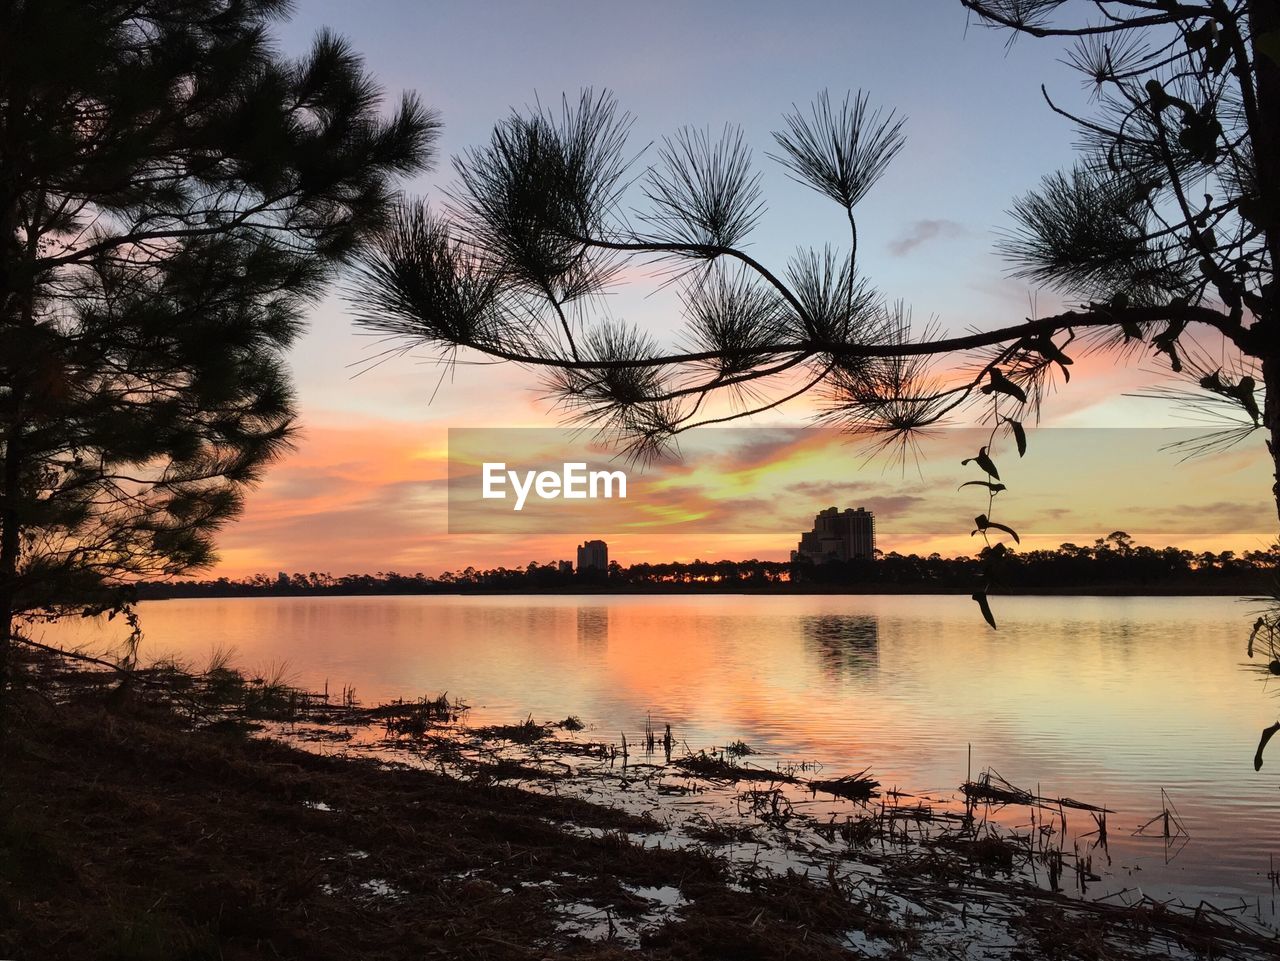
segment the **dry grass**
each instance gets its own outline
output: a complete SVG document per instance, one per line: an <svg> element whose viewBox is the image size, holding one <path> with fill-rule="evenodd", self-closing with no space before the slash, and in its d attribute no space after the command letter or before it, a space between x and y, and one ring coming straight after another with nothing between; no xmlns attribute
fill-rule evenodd
<svg viewBox="0 0 1280 961"><path fill-rule="evenodd" d="M786 773L736 765L722 757L704 752L698 752L689 754L674 761L672 765L688 774L710 780L727 782L756 781L788 783L795 783L797 778Z"/></svg>
<svg viewBox="0 0 1280 961"><path fill-rule="evenodd" d="M526 745L535 743L552 735L552 727L534 722L531 716L524 721L516 724L502 725L492 725L473 729L470 733L482 740L503 740L518 744Z"/></svg>
<svg viewBox="0 0 1280 961"><path fill-rule="evenodd" d="M809 780L808 785L812 791L830 794L848 800L866 802L878 796L877 790L881 783L868 775L868 768L855 774L833 779Z"/></svg>

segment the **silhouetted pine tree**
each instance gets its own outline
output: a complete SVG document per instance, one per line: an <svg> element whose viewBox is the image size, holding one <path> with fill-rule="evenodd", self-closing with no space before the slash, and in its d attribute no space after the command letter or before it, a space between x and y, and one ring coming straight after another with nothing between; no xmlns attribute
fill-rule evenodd
<svg viewBox="0 0 1280 961"><path fill-rule="evenodd" d="M409 94L388 117L379 113L380 89L345 42L322 31L305 58L288 61L273 50L267 30L290 6L275 0L4 0L0 13L0 689L15 618L124 608L131 581L197 569L211 562L214 533L240 510L242 492L288 444L295 410L283 355L302 327L305 308L369 233L383 225L393 204L393 180L427 165L439 122Z"/></svg>

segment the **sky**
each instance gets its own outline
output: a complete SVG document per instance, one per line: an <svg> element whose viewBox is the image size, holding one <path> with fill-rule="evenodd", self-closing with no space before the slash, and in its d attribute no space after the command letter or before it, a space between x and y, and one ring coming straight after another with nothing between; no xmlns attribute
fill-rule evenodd
<svg viewBox="0 0 1280 961"><path fill-rule="evenodd" d="M588 88L609 89L635 120L630 143L644 165L646 145L687 126L718 130L727 123L741 126L759 169L768 209L751 238L750 253L767 264L782 265L798 246L845 243L843 211L792 181L766 155L783 114L823 91L867 90L873 103L906 117L907 147L859 208L859 268L888 298L905 300L918 322L933 318L946 332L1005 325L1059 309L1060 299L1012 278L993 248L1012 200L1071 159L1074 131L1044 103L1041 84L1064 106L1087 109L1087 94L1056 41L1017 41L970 22L959 3L948 0L856 0L778 4L750 0L630 4L554 0L465 4L377 0L360 3L303 0L276 33L281 51L299 56L323 26L348 38L386 88L388 105L413 89L445 122L436 170L404 184L405 192L437 201L451 180L450 157L482 141L508 112ZM567 558L595 530L448 532L448 429L550 427L559 423L530 376L500 366L462 366L446 372L413 352L369 368L382 346L356 329L337 291L313 310L308 331L291 355L300 407L300 442L248 497L245 515L221 535L216 577L280 571L436 572ZM1111 448L1130 452L1124 471L1073 477L1043 467L1021 506L1011 497L1005 508L1010 520L1025 522L1037 547L1086 541L1125 528L1145 543L1212 549L1256 550L1275 538L1260 442L1226 460L1179 466L1150 429L1178 423L1165 407L1120 395L1159 380L1154 360L1127 365L1096 355L1078 359L1071 383L1045 407L1046 425L1118 430ZM897 466L867 464L857 451L823 439L819 459L782 445L763 473L775 486L742 498L744 517L761 498L786 499L786 523L827 506L875 505L883 549L970 553L969 522L986 498L957 501L959 436L908 476ZM612 557L623 562L732 557L785 558L800 533L735 523L716 528L676 528L611 536ZM669 338L677 323L673 300L642 274L608 300L609 313ZM1079 439L1104 435L1042 432L1042 464L1082 463L1082 450L1106 450ZM801 400L757 421L761 426L804 424L814 405ZM713 497L724 476L703 470L700 498ZM828 497L788 489L799 470ZM838 488L856 474L860 486Z"/></svg>

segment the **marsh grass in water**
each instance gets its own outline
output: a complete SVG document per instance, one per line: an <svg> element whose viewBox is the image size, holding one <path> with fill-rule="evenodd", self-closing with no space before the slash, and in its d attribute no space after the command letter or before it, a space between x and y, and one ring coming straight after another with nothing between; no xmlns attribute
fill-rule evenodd
<svg viewBox="0 0 1280 961"><path fill-rule="evenodd" d="M807 783L814 793L821 792L855 801L868 801L877 796L877 790L880 786L880 781L868 776L868 768L856 773L838 778L822 780L811 780Z"/></svg>
<svg viewBox="0 0 1280 961"><path fill-rule="evenodd" d="M525 721L516 724L502 725L492 725L474 729L471 733L482 740L505 740L517 744L528 745L552 736L552 725L536 723L530 715Z"/></svg>
<svg viewBox="0 0 1280 961"><path fill-rule="evenodd" d="M411 701L398 700L370 709L367 714L371 719L383 721L387 734L391 736L421 737L431 730L441 725L456 723L468 709L463 703L449 701L447 693L442 693L433 698L422 698Z"/></svg>
<svg viewBox="0 0 1280 961"><path fill-rule="evenodd" d="M674 766L684 772L702 778L729 782L748 781L762 781L796 783L796 777L780 771L773 771L735 764L726 758L702 751L684 756L674 761Z"/></svg>

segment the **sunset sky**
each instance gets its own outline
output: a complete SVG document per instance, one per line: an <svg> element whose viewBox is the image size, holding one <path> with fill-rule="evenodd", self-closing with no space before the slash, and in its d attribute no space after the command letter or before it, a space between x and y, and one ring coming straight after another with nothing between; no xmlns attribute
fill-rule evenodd
<svg viewBox="0 0 1280 961"><path fill-rule="evenodd" d="M754 150L768 210L752 238L751 253L767 264L782 264L798 245L843 244L846 232L839 209L791 181L765 155L782 114L821 91L868 90L874 103L906 115L907 148L860 208L859 268L887 297L906 300L918 320L936 317L943 330L1003 326L1060 307L1054 296L1009 279L992 247L1012 198L1035 186L1042 175L1070 162L1073 131L1041 99L1042 81L1061 104L1087 109L1086 94L1053 42L1006 44L1006 36L969 24L959 4L940 0L774 3L757 2L609 4L558 0L460 5L386 0L365 4L306 0L280 35L282 49L300 54L323 25L349 38L393 97L410 88L441 112L445 125L437 170L407 186L432 200L450 180L450 156L483 140L509 109L590 87L610 89L635 117L633 150L685 126L741 125ZM446 486L449 427L552 427L558 423L529 377L501 366L462 366L446 372L412 353L367 369L381 346L358 334L337 291L314 311L310 330L293 354L303 428L298 446L249 497L246 515L222 535L218 576L289 570L438 572L570 557L577 542L599 531L448 533ZM1119 394L1161 380L1152 359L1128 366L1096 355L1077 359L1071 383L1046 407L1046 424L1130 431L1039 431L1002 512L1037 547L1083 542L1121 528L1156 546L1249 550L1269 545L1275 526L1260 440L1225 459L1179 466L1148 427L1177 424L1166 407ZM806 445L778 444L755 471L763 486L724 493L736 454L681 488L680 498L721 501L718 516L758 514L767 504L786 504L781 520L803 519L829 504L874 508L884 550L971 553L970 520L986 499L956 491L971 435L947 435L926 444L920 468L871 463L826 433ZM712 529L609 535L612 556L623 563L693 558L785 558L799 535L726 520ZM612 314L667 335L676 327L672 298L642 273L609 301ZM797 401L758 424L803 425L813 405Z"/></svg>

